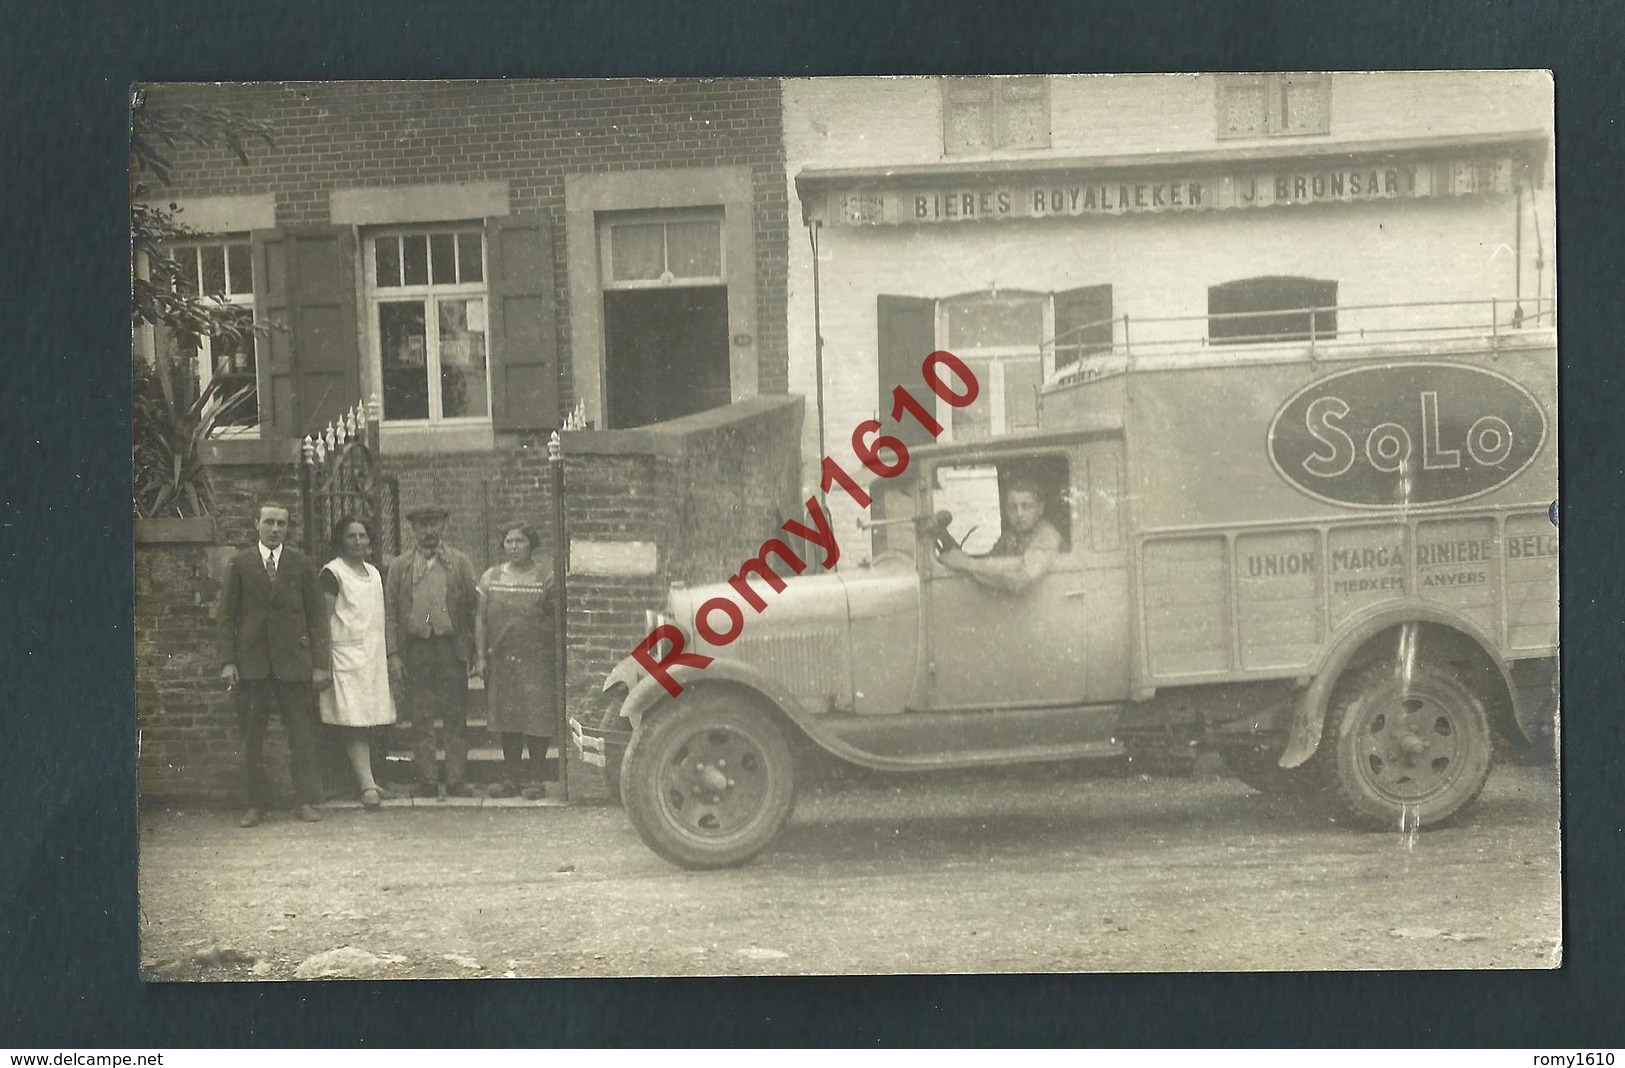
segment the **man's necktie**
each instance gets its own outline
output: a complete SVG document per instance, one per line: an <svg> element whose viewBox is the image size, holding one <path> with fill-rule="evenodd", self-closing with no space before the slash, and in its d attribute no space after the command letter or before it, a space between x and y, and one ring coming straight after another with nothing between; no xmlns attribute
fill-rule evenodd
<svg viewBox="0 0 1625 1068"><path fill-rule="evenodd" d="M276 558L274 553L266 555L266 571L269 581L274 584L277 577L277 571Z"/></svg>

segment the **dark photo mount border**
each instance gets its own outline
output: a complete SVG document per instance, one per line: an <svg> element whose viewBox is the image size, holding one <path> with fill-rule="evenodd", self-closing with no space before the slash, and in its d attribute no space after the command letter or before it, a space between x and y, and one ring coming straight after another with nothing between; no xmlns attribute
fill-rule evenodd
<svg viewBox="0 0 1625 1068"><path fill-rule="evenodd" d="M0 1037L41 1049L266 1045L1404 1045L1593 1047L1619 1041L1612 1010L1622 1001L1621 718L1616 714L1622 592L1617 480L1619 268L1625 236L1619 212L1622 7L1611 3L1422 5L1410 0L1223 5L897 2L468 4L363 0L339 5L70 4L11 13L0 71L6 94L0 247L9 255L4 305L5 491L0 497L0 600L10 612L4 719L8 749L0 791ZM1552 68L1557 100L1564 599L1565 966L1558 972L926 977L284 985L145 986L139 979L128 456L127 87L138 81L655 75L678 76L1431 68Z"/></svg>

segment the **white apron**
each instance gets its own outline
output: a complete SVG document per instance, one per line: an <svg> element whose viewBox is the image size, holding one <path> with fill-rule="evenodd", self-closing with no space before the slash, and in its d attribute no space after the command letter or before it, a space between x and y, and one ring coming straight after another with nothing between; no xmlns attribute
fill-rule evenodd
<svg viewBox="0 0 1625 1068"><path fill-rule="evenodd" d="M339 592L329 620L332 662L332 685L320 690L319 703L322 722L347 727L370 727L396 722L396 714L389 688L386 648L383 586L378 570L367 563L365 576L355 574L345 562L336 558L323 569L338 580Z"/></svg>

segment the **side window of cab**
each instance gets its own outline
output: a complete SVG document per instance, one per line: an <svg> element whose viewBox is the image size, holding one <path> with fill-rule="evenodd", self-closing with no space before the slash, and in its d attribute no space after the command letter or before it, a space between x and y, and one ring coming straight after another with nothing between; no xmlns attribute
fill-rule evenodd
<svg viewBox="0 0 1625 1068"><path fill-rule="evenodd" d="M1060 535L1061 552L1068 552L1071 544L1070 471L1065 454L1033 453L983 461L937 465L933 473L932 509L937 513L950 513L949 530L967 554L976 557L1005 552L1024 533L1016 528L1020 520L1009 512L1009 499L1013 489L1036 497L1042 506L1039 521L1053 526Z"/></svg>

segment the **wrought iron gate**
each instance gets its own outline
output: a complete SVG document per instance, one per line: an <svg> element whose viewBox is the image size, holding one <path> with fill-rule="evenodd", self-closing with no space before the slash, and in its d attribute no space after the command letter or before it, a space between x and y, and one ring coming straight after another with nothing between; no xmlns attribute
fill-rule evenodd
<svg viewBox="0 0 1625 1068"><path fill-rule="evenodd" d="M364 406L360 402L314 437L307 436L302 443L301 488L305 520L305 547L317 560L326 559L330 551L327 541L333 524L347 514L367 521L374 531L373 562L379 566L402 550L398 479L381 471L377 453L379 409L376 399Z"/></svg>

